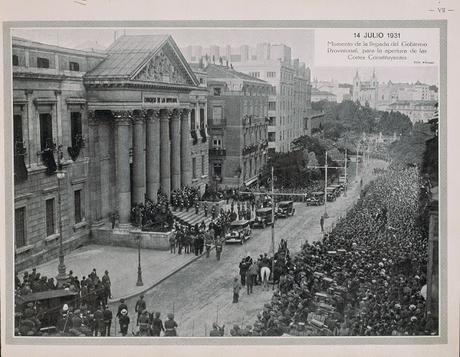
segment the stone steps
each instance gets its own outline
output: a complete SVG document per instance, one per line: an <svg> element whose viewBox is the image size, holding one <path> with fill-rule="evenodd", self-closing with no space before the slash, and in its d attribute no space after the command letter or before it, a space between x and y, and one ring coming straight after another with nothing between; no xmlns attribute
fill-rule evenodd
<svg viewBox="0 0 460 357"><path fill-rule="evenodd" d="M207 227L212 220L211 215L212 214L208 213L208 217L205 218L205 216L203 210L200 210L199 214L195 214L195 210L194 208L190 208L188 212L184 210L183 211L175 210L177 211L172 211L172 213L175 219L176 220L183 224L188 224L193 226L198 223L199 225L204 219L204 221Z"/></svg>

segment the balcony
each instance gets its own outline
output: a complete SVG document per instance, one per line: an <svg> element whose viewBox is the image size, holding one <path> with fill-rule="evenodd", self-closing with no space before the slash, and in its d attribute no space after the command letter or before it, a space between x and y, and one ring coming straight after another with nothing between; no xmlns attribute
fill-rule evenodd
<svg viewBox="0 0 460 357"><path fill-rule="evenodd" d="M248 155L252 153L257 151L258 149L258 145L256 144L250 144L252 145L248 145L244 146L242 150L242 154L243 156Z"/></svg>
<svg viewBox="0 0 460 357"><path fill-rule="evenodd" d="M214 147L209 149L209 156L217 156L219 157L226 156L226 150L227 149L218 147Z"/></svg>

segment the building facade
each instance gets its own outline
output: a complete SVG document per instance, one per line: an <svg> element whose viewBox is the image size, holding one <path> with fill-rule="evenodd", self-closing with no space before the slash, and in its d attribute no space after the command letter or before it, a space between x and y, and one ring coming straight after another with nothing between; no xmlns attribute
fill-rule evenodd
<svg viewBox="0 0 460 357"><path fill-rule="evenodd" d="M267 130L268 126L267 118L269 101L270 85L266 82L236 71L229 67L212 64L208 64L205 69L208 76L208 124L210 131L210 147L209 151L210 163L210 174L211 182L221 187L240 187L244 185L249 186L257 183L258 175L267 160L268 134Z"/></svg>
<svg viewBox="0 0 460 357"><path fill-rule="evenodd" d="M91 238L91 229L102 225L109 220L112 213L117 211L121 226L129 226L132 205L144 202L146 197L156 202L158 190L168 195L171 190L190 185L204 186L207 176L207 150L197 149L207 144L206 105L206 90L192 70L171 36L123 36L102 53L80 51L13 38L13 102L15 173L15 230L16 266L19 270L57 256L61 232L65 251L86 243ZM200 179L194 181L193 162L197 158L202 163ZM194 143L198 129L202 144ZM65 173L64 178L58 181L56 172ZM195 115L193 128L191 115Z"/></svg>
<svg viewBox="0 0 460 357"><path fill-rule="evenodd" d="M273 151L286 152L290 150L290 145L293 140L305 134L305 122L311 111L311 90L310 69L298 60L291 57L291 48L283 44L260 43L253 47L243 45L237 48L212 46L205 48L198 46L187 46L183 52L192 54L187 59L191 62L199 62L200 58L192 55L201 51L205 59L213 63L230 65L239 71L267 82L273 87L269 97L269 150Z"/></svg>

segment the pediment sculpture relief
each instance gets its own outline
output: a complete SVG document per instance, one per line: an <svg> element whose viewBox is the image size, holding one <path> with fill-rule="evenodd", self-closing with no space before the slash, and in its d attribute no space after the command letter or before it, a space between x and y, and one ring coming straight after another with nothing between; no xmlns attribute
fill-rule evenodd
<svg viewBox="0 0 460 357"><path fill-rule="evenodd" d="M147 64L135 78L135 80L146 81L169 83L180 84L187 84L187 78L176 66L162 50Z"/></svg>

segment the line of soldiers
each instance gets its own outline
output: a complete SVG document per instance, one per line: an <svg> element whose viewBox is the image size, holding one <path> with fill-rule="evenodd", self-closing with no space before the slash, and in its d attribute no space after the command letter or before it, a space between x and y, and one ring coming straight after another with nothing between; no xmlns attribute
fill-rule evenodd
<svg viewBox="0 0 460 357"><path fill-rule="evenodd" d="M171 194L171 203L175 212L178 208L181 212L184 208L187 210L195 205L200 199L198 189L194 187L185 186L184 188L174 190Z"/></svg>

